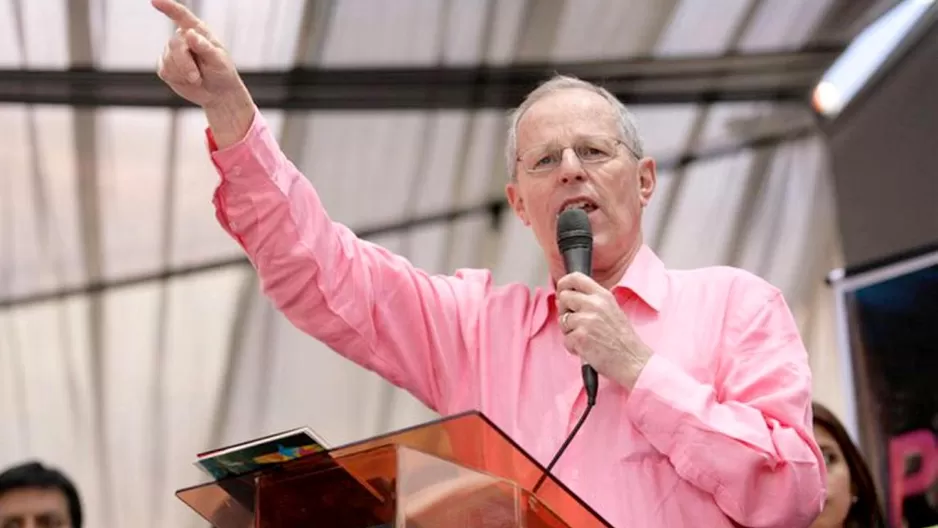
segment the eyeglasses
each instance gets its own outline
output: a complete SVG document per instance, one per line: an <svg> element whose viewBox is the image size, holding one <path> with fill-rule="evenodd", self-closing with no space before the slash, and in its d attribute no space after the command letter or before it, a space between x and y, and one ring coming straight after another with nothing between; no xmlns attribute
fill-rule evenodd
<svg viewBox="0 0 938 528"><path fill-rule="evenodd" d="M623 145L636 158L640 157L623 140L608 136L588 136L577 139L572 145L567 146L551 143L531 148L520 155L517 159L527 173L544 173L553 171L561 164L564 152L568 147L572 149L582 165L595 165L604 163L616 157L618 153L618 145Z"/></svg>

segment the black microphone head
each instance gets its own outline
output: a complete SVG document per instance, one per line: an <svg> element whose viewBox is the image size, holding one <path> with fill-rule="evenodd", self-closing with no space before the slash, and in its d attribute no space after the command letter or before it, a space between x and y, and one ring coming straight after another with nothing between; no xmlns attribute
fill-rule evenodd
<svg viewBox="0 0 938 528"><path fill-rule="evenodd" d="M585 247L592 248L593 236L587 213L583 210L578 208L572 208L564 211L559 215L557 226L557 241L560 252L563 253L573 248L580 247Z"/></svg>

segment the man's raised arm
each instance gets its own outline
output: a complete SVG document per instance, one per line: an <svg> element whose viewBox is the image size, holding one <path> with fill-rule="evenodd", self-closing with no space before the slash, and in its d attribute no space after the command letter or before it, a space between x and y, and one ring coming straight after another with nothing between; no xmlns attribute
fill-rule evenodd
<svg viewBox="0 0 938 528"><path fill-rule="evenodd" d="M285 156L251 98L227 53L201 20L174 0L152 0L153 5L176 23L177 30L160 60L159 75L177 94L203 108L209 124L212 159L222 179L214 199L220 225L243 247L259 274L264 291L293 324L350 359L406 389L434 409L444 413L454 397L465 402L474 386L464 380L476 379L477 321L490 281L489 273L469 272L450 277L431 276L411 265L407 260L358 238L347 228L330 220L311 184Z"/></svg>

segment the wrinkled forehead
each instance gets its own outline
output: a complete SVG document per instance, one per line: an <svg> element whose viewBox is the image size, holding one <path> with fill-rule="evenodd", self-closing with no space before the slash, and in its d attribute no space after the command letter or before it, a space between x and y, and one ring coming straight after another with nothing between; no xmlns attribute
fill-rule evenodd
<svg viewBox="0 0 938 528"><path fill-rule="evenodd" d="M566 89L548 95L534 103L524 114L518 124L518 151L522 152L529 148L549 143L564 143L583 136L606 135L617 137L621 135L618 112L605 98L594 92L582 89Z"/></svg>

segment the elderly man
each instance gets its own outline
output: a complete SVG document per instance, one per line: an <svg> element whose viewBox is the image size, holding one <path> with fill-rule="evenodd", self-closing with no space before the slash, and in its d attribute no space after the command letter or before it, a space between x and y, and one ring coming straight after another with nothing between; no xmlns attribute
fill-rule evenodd
<svg viewBox="0 0 938 528"><path fill-rule="evenodd" d="M811 524L824 498L822 457L812 437L810 377L806 353L792 317L779 291L752 275L729 267L670 272L643 242L640 218L657 185L655 162L646 156L628 111L607 91L575 79L557 77L531 93L512 118L509 141L507 199L519 219L533 230L550 265L551 285L532 291L523 285L494 286L489 270L466 270L450 276L429 275L329 219L312 185L282 153L222 46L199 19L171 0L151 1L179 27L160 60L159 75L178 95L202 107L209 122L211 157L221 177L214 201L221 226L245 249L261 278L265 292L293 324L345 356L407 390L443 415L479 408L544 464L553 456L585 408L579 361L590 363L600 374L598 403L554 473L615 526L765 526L792 528ZM554 237L560 211L572 207L586 210L595 238L592 278L580 273L566 274Z"/></svg>

